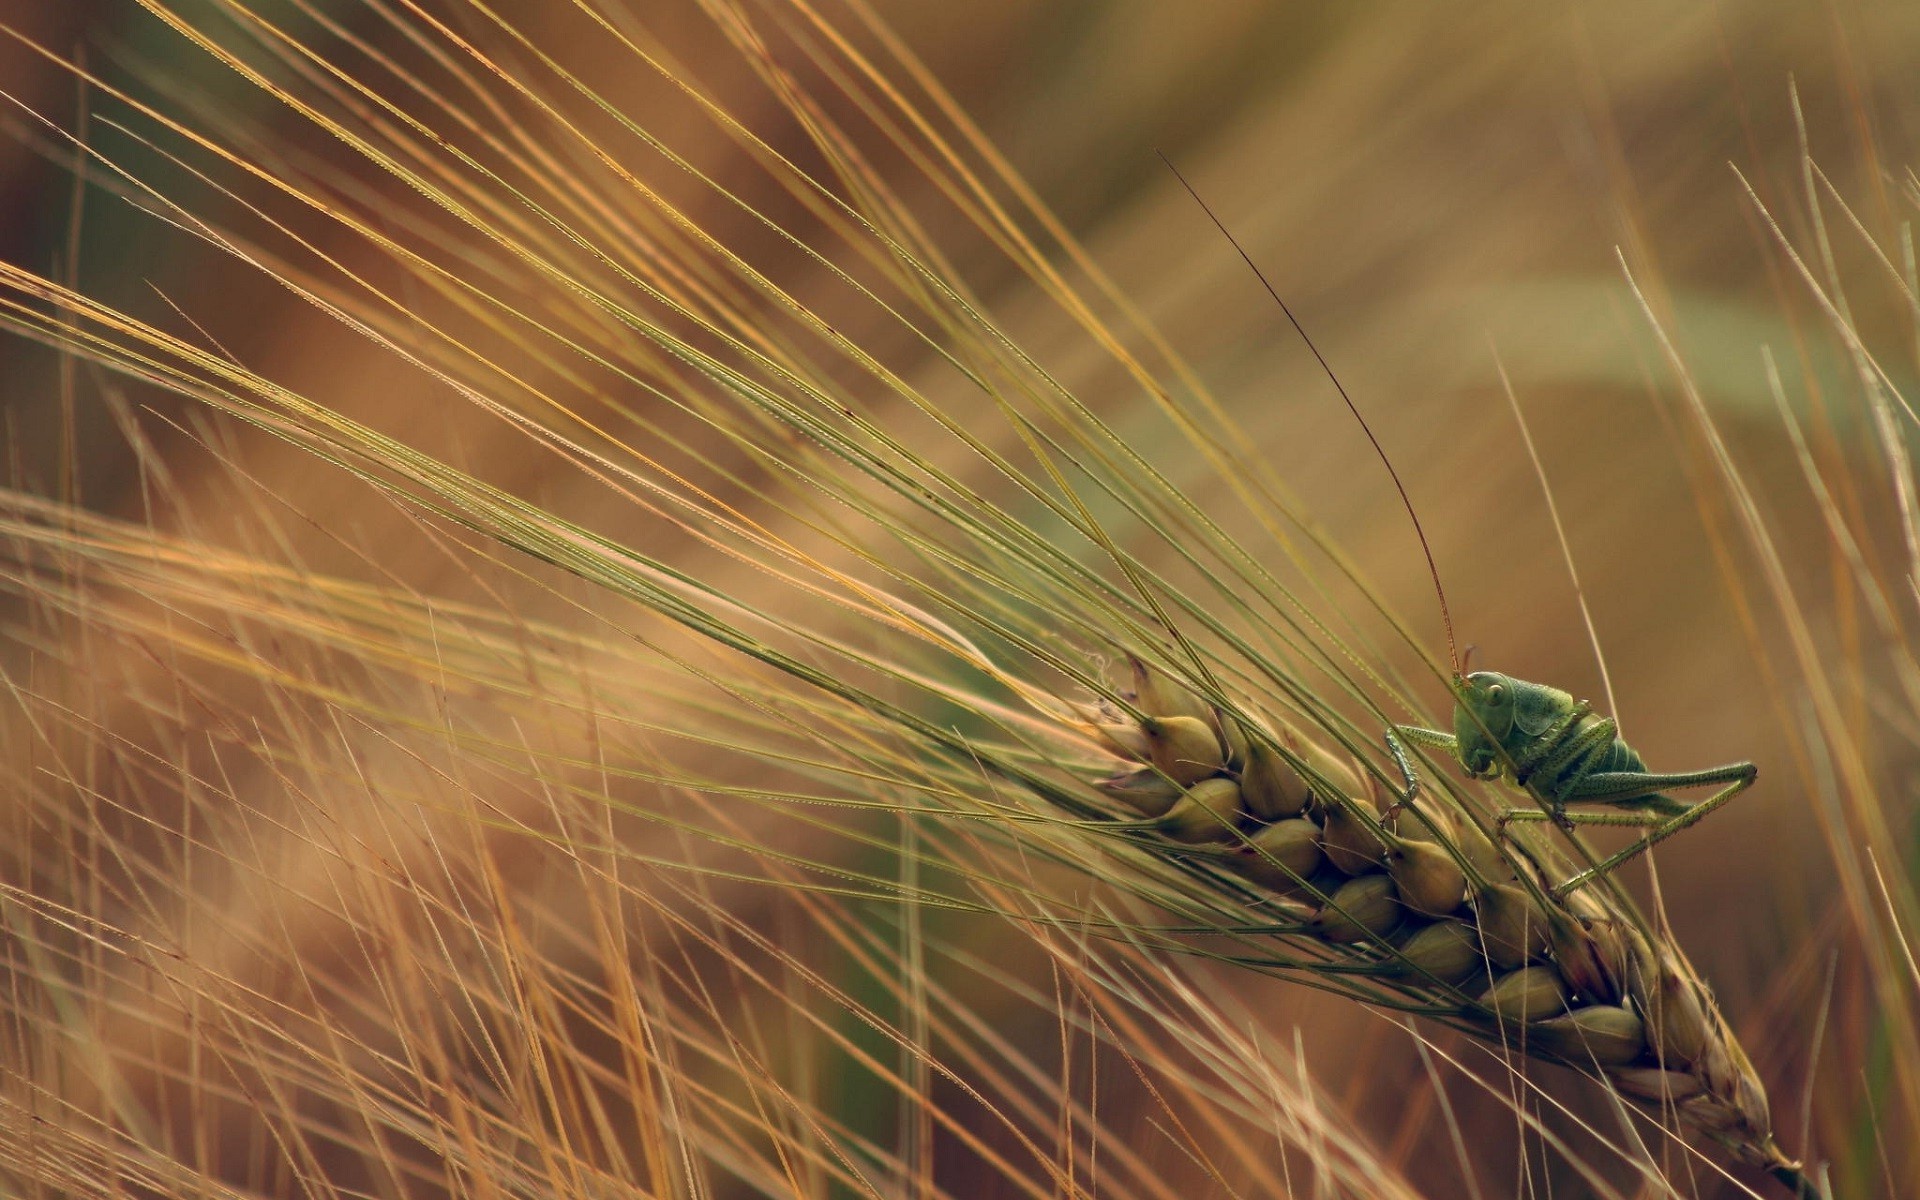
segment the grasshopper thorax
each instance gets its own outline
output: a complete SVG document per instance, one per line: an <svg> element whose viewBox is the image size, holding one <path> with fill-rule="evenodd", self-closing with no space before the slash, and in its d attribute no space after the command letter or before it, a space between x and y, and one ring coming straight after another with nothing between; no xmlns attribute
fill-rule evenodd
<svg viewBox="0 0 1920 1200"><path fill-rule="evenodd" d="M1455 733L1458 756L1463 766L1475 777L1490 778L1501 775L1503 767L1521 759L1526 748L1575 707L1573 696L1561 690L1489 671L1478 671L1456 679Z"/></svg>

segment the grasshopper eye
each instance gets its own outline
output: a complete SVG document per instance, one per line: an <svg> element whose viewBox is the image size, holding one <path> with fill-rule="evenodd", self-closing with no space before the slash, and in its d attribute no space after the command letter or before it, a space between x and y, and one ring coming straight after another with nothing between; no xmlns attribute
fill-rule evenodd
<svg viewBox="0 0 1920 1200"><path fill-rule="evenodd" d="M1505 700L1506 690L1502 685L1494 684L1488 688L1487 697L1487 703L1497 706Z"/></svg>

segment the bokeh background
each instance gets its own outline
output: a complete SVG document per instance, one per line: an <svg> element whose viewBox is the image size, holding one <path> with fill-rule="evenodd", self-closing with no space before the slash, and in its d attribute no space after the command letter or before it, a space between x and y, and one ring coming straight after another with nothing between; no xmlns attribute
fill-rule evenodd
<svg viewBox="0 0 1920 1200"><path fill-rule="evenodd" d="M1894 596L1899 630L1917 618L1897 506L1854 364L1761 214L1762 204L1822 277L1844 280L1848 313L1896 388L1912 381L1920 327L1910 292L1920 12L1907 4L1722 2L1707 4L884 3L880 11L1047 204L1230 407L1247 435L1434 648L1440 622L1404 510L1364 437L1282 315L1157 156L1176 162L1292 305L1396 462L1427 529L1461 635L1480 663L1602 700L1607 694L1537 478L1499 379L1504 362L1557 501L1626 735L1657 768L1686 769L1749 757L1760 765L1759 787L1657 853L1658 888L1673 926L1754 1050L1789 1141L1799 1143L1804 1098L1815 1153L1834 1162L1856 1195L1910 1195L1914 1173L1910 1080L1854 910L1869 874L1817 746L1788 633L1626 272L1681 353L1777 539L1815 651L1829 667L1895 857L1872 864L1896 882L1884 902L1898 912L1912 855L1916 729L1775 408L1760 349L1771 347L1831 481L1861 480L1840 502ZM588 480L544 469L510 428L472 420L365 339L97 189L80 200L33 113L71 131L94 102L69 74L10 39L0 50L8 104L0 147L0 256L146 314L177 306L235 358L498 482L644 542L672 536L634 525ZM365 577L375 555L388 581L435 596L484 601L490 585L427 544L413 522L333 468L265 438L227 430L223 465L192 431L189 405L141 393L131 400L179 492L153 519L241 549L268 541L312 571ZM1349 1118L1431 1196L1520 1194L1522 1176L1569 1196L1585 1186L1530 1158L1501 1105L1468 1101L1461 1119L1487 1176L1467 1181L1431 1104L1408 1105L1423 1068L1377 1017L1302 989L1219 975L1277 1030L1298 1029L1324 1104ZM36 345L0 341L8 470L18 487L137 521L149 504L124 425L82 372ZM222 107L324 160L330 149L295 117L127 3L8 1L0 11L18 36L119 80L156 71L184 97ZM1158 431L1136 389L1012 271L961 252L960 271L1021 343L1123 431ZM673 116L664 98L558 4L520 2L504 12L629 109ZM700 6L648 0L633 9L706 87L777 126ZM185 879L156 912L194 910L205 887L318 960L343 927L213 879ZM971 1000L1038 1056L1058 1033L1043 1007L982 993ZM1169 1152L1160 1162L1170 1194L1229 1195L1232 1178ZM304 517L259 535L233 462ZM1168 451L1164 467L1203 504L1229 497L1199 457ZM1116 1070L1103 1091L1109 1128L1123 1132L1153 1119ZM135 697L162 674L130 651L106 689ZM1044 985L1044 960L984 929L971 934ZM375 43L391 30L343 0L318 8ZM782 901L757 892L736 902L771 930ZM964 247L970 234L928 193L929 220ZM335 229L327 248L353 263L377 257ZM94 696L98 719L138 724L137 712ZM1740 1195L1736 1184L1694 1177L1698 1195ZM910 372L916 351L872 334ZM858 1126L860 1096L849 1088L838 1116ZM533 869L517 886L566 888ZM1830 236L1823 256L1814 218L1816 195ZM912 197L912 173L880 159ZM941 1182L967 1195L964 1166Z"/></svg>

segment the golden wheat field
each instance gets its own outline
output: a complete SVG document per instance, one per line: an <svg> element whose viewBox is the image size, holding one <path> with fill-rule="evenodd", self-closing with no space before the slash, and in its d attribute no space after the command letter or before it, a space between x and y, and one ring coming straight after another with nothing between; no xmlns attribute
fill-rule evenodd
<svg viewBox="0 0 1920 1200"><path fill-rule="evenodd" d="M0 714L0 1195L30 1197L1349 1198L1840 1198L1920 1196L1920 844L1920 478L1920 8L1890 3L1307 4L864 0L0 0Z"/></svg>

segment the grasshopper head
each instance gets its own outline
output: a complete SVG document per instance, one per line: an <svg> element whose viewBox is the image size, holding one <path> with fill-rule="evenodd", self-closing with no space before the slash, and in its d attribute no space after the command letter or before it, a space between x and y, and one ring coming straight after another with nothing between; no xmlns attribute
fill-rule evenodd
<svg viewBox="0 0 1920 1200"><path fill-rule="evenodd" d="M1478 671L1457 680L1454 729L1460 762L1475 777L1490 778L1498 774L1505 747L1515 733L1515 714L1519 688L1515 680L1496 672Z"/></svg>

